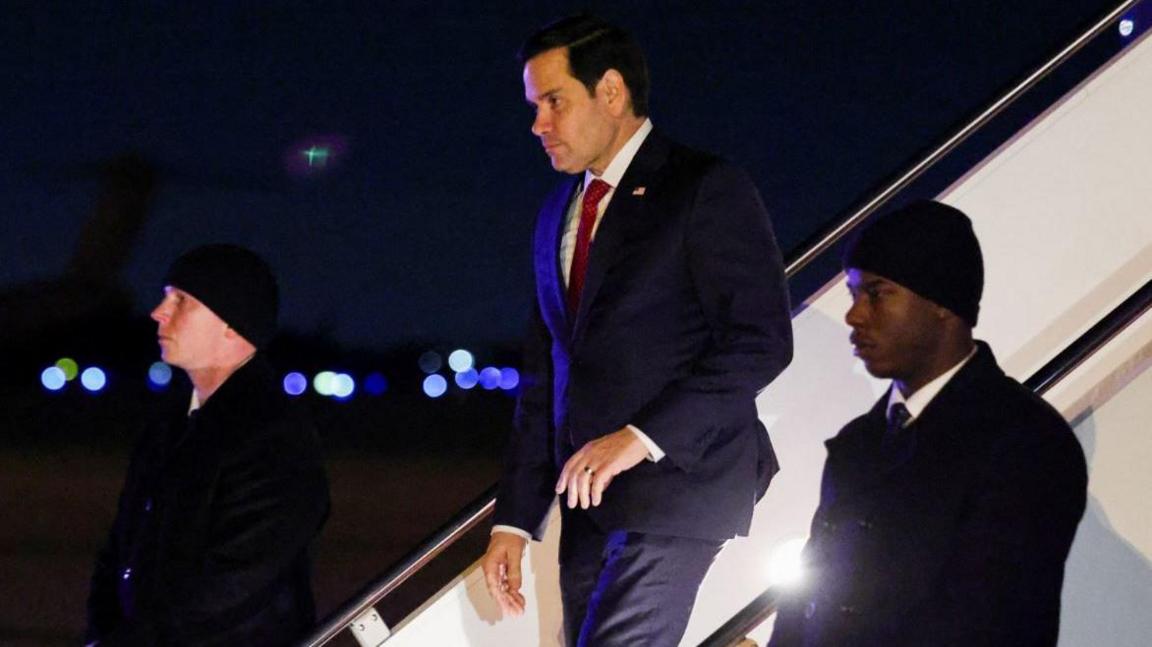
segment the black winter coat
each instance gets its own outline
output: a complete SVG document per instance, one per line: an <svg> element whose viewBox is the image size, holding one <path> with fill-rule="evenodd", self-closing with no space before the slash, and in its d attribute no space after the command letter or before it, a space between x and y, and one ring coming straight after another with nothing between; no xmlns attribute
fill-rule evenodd
<svg viewBox="0 0 1152 647"><path fill-rule="evenodd" d="M879 449L885 426L887 394L865 415L851 422L829 442L820 502L804 554L811 570L802 588L784 596L770 645L774 647L861 646L1035 646L1056 644L1064 563L1085 505L1087 478L1083 452L1068 425L1053 408L1000 370L988 346L980 341L977 352L904 431L910 443L894 456Z"/></svg>
<svg viewBox="0 0 1152 647"><path fill-rule="evenodd" d="M315 621L311 590L309 546L329 513L328 489L314 427L284 396L270 368L259 355L237 370L191 417L183 409L169 422L148 430L135 450L110 536L98 559L91 584L87 641L98 641L101 647L209 645L281 646L300 638Z"/></svg>

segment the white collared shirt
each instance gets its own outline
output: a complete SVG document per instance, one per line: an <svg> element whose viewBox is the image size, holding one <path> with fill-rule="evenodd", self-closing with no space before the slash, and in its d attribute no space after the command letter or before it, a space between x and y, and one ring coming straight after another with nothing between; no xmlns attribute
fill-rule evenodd
<svg viewBox="0 0 1152 647"><path fill-rule="evenodd" d="M590 240L594 238L604 214L619 184L639 149L653 128L651 121L647 118L615 156L601 176L597 176L590 170L586 170L581 188L573 198L567 210L564 232L560 242L559 255L565 285L569 283L570 267L575 247L579 226L581 208L584 190L594 179L600 179L611 187L598 204L597 215Z"/></svg>
<svg viewBox="0 0 1152 647"><path fill-rule="evenodd" d="M974 346L967 356L952 367L917 390L906 399L894 383L890 386L889 399L886 411L890 411L893 405L903 403L908 410L910 416L904 426L906 426L916 419L947 384L971 359L975 355L977 348Z"/></svg>

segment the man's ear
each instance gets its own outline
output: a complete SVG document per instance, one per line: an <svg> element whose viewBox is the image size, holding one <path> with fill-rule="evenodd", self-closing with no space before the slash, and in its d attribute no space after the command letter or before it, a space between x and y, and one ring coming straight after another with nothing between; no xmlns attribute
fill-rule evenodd
<svg viewBox="0 0 1152 647"><path fill-rule="evenodd" d="M613 116L619 116L630 109L631 102L628 89L620 72L613 68L609 68L603 75L598 83L598 93L602 93L605 102Z"/></svg>

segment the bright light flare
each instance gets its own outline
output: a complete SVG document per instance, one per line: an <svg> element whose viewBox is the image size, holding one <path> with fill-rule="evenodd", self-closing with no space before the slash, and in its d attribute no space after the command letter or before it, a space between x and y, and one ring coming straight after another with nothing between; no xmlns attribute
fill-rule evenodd
<svg viewBox="0 0 1152 647"><path fill-rule="evenodd" d="M802 553L807 537L797 537L785 541L779 544L773 549L768 562L768 578L770 586L791 587L801 582L804 576L804 566L802 558Z"/></svg>

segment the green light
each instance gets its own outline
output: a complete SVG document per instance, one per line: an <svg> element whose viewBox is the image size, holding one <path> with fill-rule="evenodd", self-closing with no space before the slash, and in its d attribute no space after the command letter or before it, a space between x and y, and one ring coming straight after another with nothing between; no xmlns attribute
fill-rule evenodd
<svg viewBox="0 0 1152 647"><path fill-rule="evenodd" d="M324 147L318 147L314 145L300 153L307 159L309 167L322 167L326 165L330 152L328 148Z"/></svg>
<svg viewBox="0 0 1152 647"><path fill-rule="evenodd" d="M65 357L58 360L55 364L55 366L63 371L66 380L69 381L73 380L78 375L79 371L77 362L70 358Z"/></svg>

